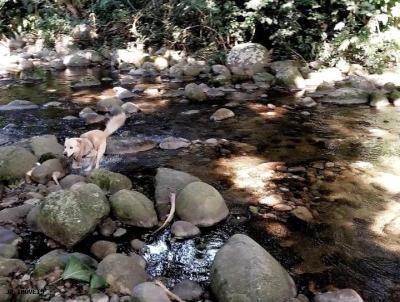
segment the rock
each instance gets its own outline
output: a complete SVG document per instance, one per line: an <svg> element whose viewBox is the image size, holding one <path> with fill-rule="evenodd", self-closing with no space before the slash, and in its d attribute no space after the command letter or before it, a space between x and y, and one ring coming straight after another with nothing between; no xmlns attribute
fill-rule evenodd
<svg viewBox="0 0 400 302"><path fill-rule="evenodd" d="M158 222L157 215L154 208L153 202L144 195L139 192L135 191L124 190L120 190L120 191L111 196L110 199L113 215L118 219L129 225L140 227L150 228L156 226Z"/></svg>
<svg viewBox="0 0 400 302"><path fill-rule="evenodd" d="M283 203L283 199L281 195L276 194L272 194L267 196L262 197L259 201L259 204L264 205L266 205L272 207L278 204L279 204Z"/></svg>
<svg viewBox="0 0 400 302"><path fill-rule="evenodd" d="M292 214L299 219L304 221L309 222L313 220L314 219L312 214L310 210L307 208L303 206L299 206L292 210Z"/></svg>
<svg viewBox="0 0 400 302"><path fill-rule="evenodd" d="M63 64L68 67L86 67L90 65L90 60L86 58L83 54L77 53L69 55L68 55L64 57Z"/></svg>
<svg viewBox="0 0 400 302"><path fill-rule="evenodd" d="M186 148L186 147L190 146L191 142L183 138L169 137L168 137L162 141L159 145L160 148L166 150L174 150L182 148Z"/></svg>
<svg viewBox="0 0 400 302"><path fill-rule="evenodd" d="M113 234L113 237L118 238L124 236L127 232L128 231L124 228L117 228Z"/></svg>
<svg viewBox="0 0 400 302"><path fill-rule="evenodd" d="M111 97L113 98L108 98L100 100L96 103L96 110L102 112L109 112L115 107L119 107L124 104L123 103L120 99L116 97Z"/></svg>
<svg viewBox="0 0 400 302"><path fill-rule="evenodd" d="M180 79L183 77L183 69L184 65L180 64L176 64L176 65L171 66L169 70L169 76L173 78Z"/></svg>
<svg viewBox="0 0 400 302"><path fill-rule="evenodd" d="M392 102L395 107L400 107L400 91L399 91L396 90L392 92L389 97L390 97L390 98Z"/></svg>
<svg viewBox="0 0 400 302"><path fill-rule="evenodd" d="M94 230L97 225L109 212L109 204L104 194L100 188L92 184L84 184L74 191L70 190L63 190L49 194L42 203L37 218L37 222L41 231L54 240L68 247L71 247L81 240Z"/></svg>
<svg viewBox="0 0 400 302"><path fill-rule="evenodd" d="M70 257L72 256L80 260L84 264L90 268L95 269L97 268L98 264L96 260L89 256L81 253L69 253L61 249L53 250L42 256L36 261L35 266L33 272L34 276L39 278L48 274L52 272L57 268L64 269L68 262Z"/></svg>
<svg viewBox="0 0 400 302"><path fill-rule="evenodd" d="M114 52L113 57L113 59L117 61L119 63L125 63L132 64L139 68L140 67L141 67L144 62L145 59L148 55L144 53L142 49L136 48L132 48L128 49L118 49Z"/></svg>
<svg viewBox="0 0 400 302"><path fill-rule="evenodd" d="M141 250L145 247L146 243L138 239L135 239L130 242L131 247L136 251L143 251Z"/></svg>
<svg viewBox="0 0 400 302"><path fill-rule="evenodd" d="M66 65L62 62L64 61L60 59L55 59L51 61L49 65L52 68L56 70L62 70L66 69Z"/></svg>
<svg viewBox="0 0 400 302"><path fill-rule="evenodd" d="M33 207L33 205L29 204L22 204L22 205L10 208L6 208L0 211L0 223L6 223L4 224L14 223L18 223L26 217L26 216Z"/></svg>
<svg viewBox="0 0 400 302"><path fill-rule="evenodd" d="M107 170L97 169L99 170L94 170L88 175L87 180L89 183L93 183L95 184L105 191L113 194L121 190L125 189L129 190L132 188L132 184L129 178L119 173L115 173Z"/></svg>
<svg viewBox="0 0 400 302"><path fill-rule="evenodd" d="M214 112L214 113L210 118L210 120L215 121L221 121L235 116L234 112L229 109L225 108L221 108Z"/></svg>
<svg viewBox="0 0 400 302"><path fill-rule="evenodd" d="M60 173L59 177L61 178L65 176L65 162L63 162L59 159L49 159L41 164L40 166L35 167L32 171L30 178L37 183L46 184L52 179L52 176L54 172L58 172Z"/></svg>
<svg viewBox="0 0 400 302"><path fill-rule="evenodd" d="M30 210L26 218L26 221L28 226L32 231L36 232L40 232L40 230L37 224L37 216L39 212L40 206L38 205L36 205Z"/></svg>
<svg viewBox="0 0 400 302"><path fill-rule="evenodd" d="M202 296L204 291L201 286L197 283L193 281L189 280L183 280L175 286L172 292L183 300L186 301L197 301L201 300L201 296Z"/></svg>
<svg viewBox="0 0 400 302"><path fill-rule="evenodd" d="M205 71L205 66L197 63L190 63L192 64L187 64L183 66L183 74L190 77L196 77L200 75L200 73L201 73Z"/></svg>
<svg viewBox="0 0 400 302"><path fill-rule="evenodd" d="M102 293L93 293L95 294L91 294L91 301L94 302L109 302L109 298L106 294Z"/></svg>
<svg viewBox="0 0 400 302"><path fill-rule="evenodd" d="M69 175L60 180L60 184L63 189L69 189L75 184L81 182L85 182L85 177L78 175L71 174Z"/></svg>
<svg viewBox="0 0 400 302"><path fill-rule="evenodd" d="M161 218L168 214L170 205L170 193L174 193L178 196L181 190L189 184L193 182L200 181L200 179L187 173L180 171L167 168L158 168L157 173L155 177L155 196L157 207L158 212Z"/></svg>
<svg viewBox="0 0 400 302"><path fill-rule="evenodd" d="M370 106L373 107L377 108L377 109L389 106L390 104L388 99L384 93L374 92L376 93L372 93L370 97Z"/></svg>
<svg viewBox="0 0 400 302"><path fill-rule="evenodd" d="M363 302L363 299L359 296L357 292L352 289L343 289L335 291L318 294L315 295L314 300L316 302Z"/></svg>
<svg viewBox="0 0 400 302"><path fill-rule="evenodd" d="M211 289L219 302L247 301L258 302L264 301L283 302L296 296L296 287L291 277L279 263L265 250L253 240L245 235L238 234L231 237L228 241L217 253L211 269Z"/></svg>
<svg viewBox="0 0 400 302"><path fill-rule="evenodd" d="M206 183L200 182L192 182L185 187L179 194L176 201L176 214L183 220L198 226L205 227L211 226L225 219L229 213L228 209L223 198L216 189Z"/></svg>
<svg viewBox="0 0 400 302"><path fill-rule="evenodd" d="M3 278L0 278L0 301L6 302L10 302L13 301L13 297L12 290L10 283L10 279L5 277L1 277Z"/></svg>
<svg viewBox="0 0 400 302"><path fill-rule="evenodd" d="M83 119L85 119L87 115L93 114L97 114L96 113L93 109L89 107L86 107L79 112L79 117Z"/></svg>
<svg viewBox="0 0 400 302"><path fill-rule="evenodd" d="M50 154L54 156L62 156L63 154L63 147L62 145L58 143L56 136L52 135L44 135L42 136L36 136L31 138L31 142L30 144L32 149L35 156L39 158L43 155L46 154Z"/></svg>
<svg viewBox="0 0 400 302"><path fill-rule="evenodd" d="M91 249L90 247L90 252L94 255L99 259L103 259L108 255L117 253L117 244L111 241L99 240L92 244Z"/></svg>
<svg viewBox="0 0 400 302"><path fill-rule="evenodd" d="M19 272L19 273L23 273L27 271L27 267L24 262L18 259L11 259L0 257L0 277L6 277L12 274Z"/></svg>
<svg viewBox="0 0 400 302"><path fill-rule="evenodd" d="M303 89L306 87L306 83L295 62L290 60L284 61L278 61L271 63L271 68L275 73L277 83L285 86L291 89Z"/></svg>
<svg viewBox="0 0 400 302"><path fill-rule="evenodd" d="M317 106L317 102L316 102L310 97L306 97L301 99L300 99L298 103L302 106L309 108Z"/></svg>
<svg viewBox="0 0 400 302"><path fill-rule="evenodd" d="M101 223L99 227L99 231L102 236L108 237L112 235L115 231L117 229L116 222L112 220L112 219L108 217Z"/></svg>
<svg viewBox="0 0 400 302"><path fill-rule="evenodd" d="M39 294L34 293L32 294L19 294L16 299L16 302L39 302L41 301L40 296Z"/></svg>
<svg viewBox="0 0 400 302"><path fill-rule="evenodd" d="M136 96L136 95L127 89L126 89L122 87L114 87L113 89L117 98L121 100L130 99Z"/></svg>
<svg viewBox="0 0 400 302"><path fill-rule="evenodd" d="M206 95L208 99L213 100L217 100L222 99L225 95L225 93L221 90L217 88L208 88L205 92Z"/></svg>
<svg viewBox="0 0 400 302"><path fill-rule="evenodd" d="M53 108L62 107L62 103L57 101L51 101L53 102L49 102L43 105L43 107L47 108L51 107Z"/></svg>
<svg viewBox="0 0 400 302"><path fill-rule="evenodd" d="M245 43L236 45L232 48L227 56L226 62L228 67L235 73L235 68L239 68L244 70L247 75L251 76L256 73L264 71L264 68L268 66L270 62L270 53L265 47L260 44L254 43Z"/></svg>
<svg viewBox="0 0 400 302"><path fill-rule="evenodd" d="M153 141L140 138L130 137L128 138L108 138L107 145L106 154L130 154L147 151L152 149L156 147L157 143Z"/></svg>
<svg viewBox="0 0 400 302"><path fill-rule="evenodd" d="M171 232L173 236L179 239L185 239L194 237L200 234L200 229L196 226L191 223L184 221L177 221L172 224L171 228Z"/></svg>
<svg viewBox="0 0 400 302"><path fill-rule="evenodd" d="M101 86L101 82L96 78L92 76L86 76L76 81L78 82L73 83L71 86L72 89L86 89L99 87Z"/></svg>
<svg viewBox="0 0 400 302"><path fill-rule="evenodd" d="M213 65L211 68L213 73L218 76L223 76L224 79L229 80L231 79L231 73L229 69L224 65Z"/></svg>
<svg viewBox="0 0 400 302"><path fill-rule="evenodd" d="M17 179L25 177L26 173L30 170L36 165L37 159L34 155L24 148L12 146L7 146L5 147L0 147L0 181L5 181Z"/></svg>
<svg viewBox="0 0 400 302"><path fill-rule="evenodd" d="M91 302L90 299L90 297L85 295L80 295L82 296L78 296L72 299L68 299L64 302Z"/></svg>
<svg viewBox="0 0 400 302"><path fill-rule="evenodd" d="M105 120L105 116L100 115L96 113L91 113L93 114L87 114L84 119L86 124L90 125L91 124L95 124L103 122Z"/></svg>
<svg viewBox="0 0 400 302"><path fill-rule="evenodd" d="M270 87L275 81L275 77L271 74L267 72L259 72L261 73L257 73L252 76L253 79L256 84L261 83L265 83L269 85Z"/></svg>
<svg viewBox="0 0 400 302"><path fill-rule="evenodd" d="M154 63L154 67L159 71L166 70L168 68L169 64L168 60L166 58L159 56L155 58Z"/></svg>
<svg viewBox="0 0 400 302"><path fill-rule="evenodd" d="M110 286L112 291L122 294L131 294L131 290L137 285L147 280L148 276L144 270L144 269L138 262L136 258L131 257L121 254L111 254L102 260L99 264L96 272L105 279Z"/></svg>
<svg viewBox="0 0 400 302"><path fill-rule="evenodd" d="M146 282L138 285L133 288L132 293L132 298L133 298L132 302L170 302L170 300L164 291L158 286L152 282Z"/></svg>
<svg viewBox="0 0 400 302"><path fill-rule="evenodd" d="M200 86L194 83L189 83L191 84L186 85L185 90L185 95L188 99L198 101L205 101L207 98L206 94Z"/></svg>
<svg viewBox="0 0 400 302"><path fill-rule="evenodd" d="M125 103L121 106L125 113L127 114L131 114L136 113L140 111L140 108L135 104L131 102L127 102Z"/></svg>
<svg viewBox="0 0 400 302"><path fill-rule="evenodd" d="M19 62L18 68L20 71L24 71L31 70L34 68L34 65L32 61L27 59L20 59Z"/></svg>
<svg viewBox="0 0 400 302"><path fill-rule="evenodd" d="M7 258L17 258L18 256L18 252L17 247L16 245L8 244L0 244L0 257Z"/></svg>
<svg viewBox="0 0 400 302"><path fill-rule="evenodd" d="M0 111L20 110L27 110L38 109L39 107L39 106L29 101L23 100L14 100L5 105L0 105Z"/></svg>
<svg viewBox="0 0 400 302"><path fill-rule="evenodd" d="M333 90L326 93L320 100L323 103L327 103L341 105L353 105L366 104L368 101L368 93L363 90L355 88L344 87L337 89Z"/></svg>

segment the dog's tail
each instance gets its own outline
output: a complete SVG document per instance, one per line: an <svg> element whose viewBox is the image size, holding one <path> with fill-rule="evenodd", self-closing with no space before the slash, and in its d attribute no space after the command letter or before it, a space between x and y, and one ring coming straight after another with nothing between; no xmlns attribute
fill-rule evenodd
<svg viewBox="0 0 400 302"><path fill-rule="evenodd" d="M107 123L106 126L106 130L105 128L104 132L107 138L108 137L110 136L121 127L123 126L126 120L126 116L125 113L122 113L112 117Z"/></svg>

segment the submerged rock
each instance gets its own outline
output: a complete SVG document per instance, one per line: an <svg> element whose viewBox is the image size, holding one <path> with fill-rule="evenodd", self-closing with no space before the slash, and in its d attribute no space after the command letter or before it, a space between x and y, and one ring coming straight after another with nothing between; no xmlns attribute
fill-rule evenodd
<svg viewBox="0 0 400 302"><path fill-rule="evenodd" d="M128 190L132 188L132 184L129 178L119 173L112 172L107 170L98 169L94 170L88 175L87 180L89 183L93 183L95 184L105 191L111 194L118 192L120 190L126 189Z"/></svg>
<svg viewBox="0 0 400 302"><path fill-rule="evenodd" d="M176 204L176 213L182 220L187 221L197 226L206 227L211 226L221 221L227 217L229 213L228 209L223 198L217 190L208 184L201 182L192 182L181 191L177 197Z"/></svg>
<svg viewBox="0 0 400 302"><path fill-rule="evenodd" d="M154 208L153 202L140 192L134 191L125 190L121 190L110 197L111 205L114 216L126 224L134 226L141 227L150 228L156 226L158 222L157 215Z"/></svg>
<svg viewBox="0 0 400 302"><path fill-rule="evenodd" d="M186 301L197 301L201 300L201 296L202 296L204 291L201 286L197 283L193 281L189 280L183 280L174 287L173 292L176 295L182 299Z"/></svg>
<svg viewBox="0 0 400 302"><path fill-rule="evenodd" d="M245 235L237 234L230 238L226 244L218 251L214 260L211 270L211 289L219 302L262 302L266 301L277 302L284 302L296 296L296 287L291 277L286 271L271 255L252 239Z"/></svg>
<svg viewBox="0 0 400 302"><path fill-rule="evenodd" d="M99 264L96 272L105 279L110 286L112 291L117 293L124 294L131 294L132 289L137 285L144 282L148 279L148 275L144 270L143 266L139 263L137 258L131 257L121 254L111 254L104 258Z"/></svg>
<svg viewBox="0 0 400 302"><path fill-rule="evenodd" d="M92 76L85 76L73 84L71 86L72 89L84 89L93 88L101 86L101 82L96 78Z"/></svg>
<svg viewBox="0 0 400 302"><path fill-rule="evenodd" d="M170 302L170 300L164 291L158 286L155 283L151 282L144 282L134 287L132 291L132 296L133 302Z"/></svg>
<svg viewBox="0 0 400 302"><path fill-rule="evenodd" d="M341 290L333 291L319 294L315 295L314 300L316 302L363 302L363 299L359 296L357 292L352 289L343 289Z"/></svg>
<svg viewBox="0 0 400 302"><path fill-rule="evenodd" d="M81 240L94 230L97 225L109 212L110 208L107 200L102 190L94 184L84 184L75 190L63 190L49 194L44 200L40 207L37 217L37 222L41 231L54 240L68 247L71 247Z"/></svg>
<svg viewBox="0 0 400 302"><path fill-rule="evenodd" d="M229 109L225 108L219 108L210 118L210 120L215 121L221 121L235 116L234 112Z"/></svg>
<svg viewBox="0 0 400 302"><path fill-rule="evenodd" d="M147 151L152 149L156 147L157 143L153 141L139 138L132 137L134 138L109 138L107 145L106 154L130 154Z"/></svg>
<svg viewBox="0 0 400 302"><path fill-rule="evenodd" d="M54 156L62 156L63 154L63 145L59 144L55 135L44 135L40 136L36 136L31 138L31 147L33 151L33 152L39 159L42 155L46 154L50 154Z"/></svg>
<svg viewBox="0 0 400 302"><path fill-rule="evenodd" d="M24 148L12 146L7 146L5 147L0 147L0 181L5 181L17 179L24 178L27 172L33 168L36 164L38 159L30 152Z"/></svg>
<svg viewBox="0 0 400 302"><path fill-rule="evenodd" d="M182 148L186 148L186 147L190 146L191 142L183 138L169 137L168 137L162 141L159 145L160 148L166 150L174 150Z"/></svg>
<svg viewBox="0 0 400 302"><path fill-rule="evenodd" d="M38 109L39 107L39 106L29 101L23 100L14 100L5 105L0 105L0 111L20 110L27 110Z"/></svg>

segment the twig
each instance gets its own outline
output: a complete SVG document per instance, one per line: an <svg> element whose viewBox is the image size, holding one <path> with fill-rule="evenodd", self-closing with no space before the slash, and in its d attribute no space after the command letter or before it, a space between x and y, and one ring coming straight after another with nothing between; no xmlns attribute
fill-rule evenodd
<svg viewBox="0 0 400 302"><path fill-rule="evenodd" d="M166 292L167 295L173 300L180 302L186 302L183 300L179 297L170 291L161 281L157 280L154 283L157 285Z"/></svg>
<svg viewBox="0 0 400 302"><path fill-rule="evenodd" d="M157 233L166 227L172 220L174 215L175 209L176 194L174 193L170 193L170 198L171 208L167 218L163 224L156 230L151 234L153 235Z"/></svg>

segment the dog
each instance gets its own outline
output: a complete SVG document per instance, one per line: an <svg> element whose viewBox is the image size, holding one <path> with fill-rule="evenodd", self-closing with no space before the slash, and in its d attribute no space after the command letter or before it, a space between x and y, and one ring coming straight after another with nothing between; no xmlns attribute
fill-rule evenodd
<svg viewBox="0 0 400 302"><path fill-rule="evenodd" d="M126 116L124 112L117 115L112 117L107 123L104 131L96 130L89 131L83 134L78 138L66 138L64 145L64 156L68 158L73 158L72 168L77 169L82 167L83 162L89 161L89 164L85 171L91 171L93 168L98 169L102 158L106 150L107 138L123 126L126 120Z"/></svg>

